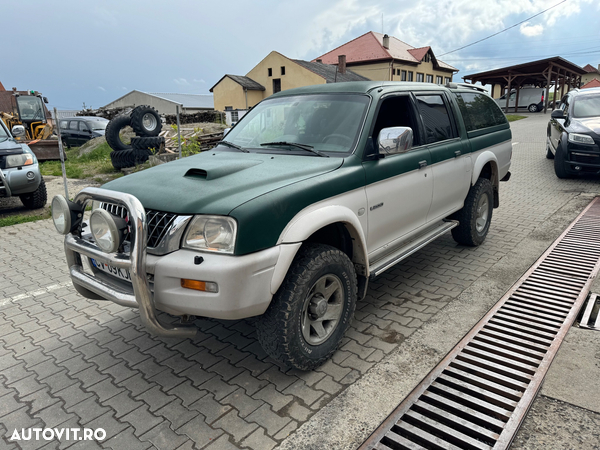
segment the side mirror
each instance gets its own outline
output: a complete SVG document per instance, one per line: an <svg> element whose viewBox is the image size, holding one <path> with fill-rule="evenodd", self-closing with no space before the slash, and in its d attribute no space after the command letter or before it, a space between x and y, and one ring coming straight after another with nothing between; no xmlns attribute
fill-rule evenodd
<svg viewBox="0 0 600 450"><path fill-rule="evenodd" d="M224 129L223 133L223 137L224 137L228 134L231 129L232 128L228 128Z"/></svg>
<svg viewBox="0 0 600 450"><path fill-rule="evenodd" d="M563 110L559 109L552 111L551 116L551 118L558 119L565 119L564 112Z"/></svg>
<svg viewBox="0 0 600 450"><path fill-rule="evenodd" d="M48 104L48 100L47 97L43 97L43 99L44 103Z"/></svg>
<svg viewBox="0 0 600 450"><path fill-rule="evenodd" d="M413 140L413 130L409 127L389 127L381 130L378 137L378 153L383 156L391 155L408 152L412 148Z"/></svg>
<svg viewBox="0 0 600 450"><path fill-rule="evenodd" d="M20 125L14 125L11 131L13 137L20 137L25 135L25 130L24 126Z"/></svg>

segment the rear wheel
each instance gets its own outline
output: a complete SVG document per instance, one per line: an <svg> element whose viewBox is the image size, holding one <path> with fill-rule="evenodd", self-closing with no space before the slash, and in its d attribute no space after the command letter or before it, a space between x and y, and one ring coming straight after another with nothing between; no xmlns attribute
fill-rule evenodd
<svg viewBox="0 0 600 450"><path fill-rule="evenodd" d="M468 246L477 246L484 242L490 227L493 210L493 187L490 181L484 178L479 178L475 185L471 187L465 201L464 207L452 217L459 221L459 225L452 229L452 236L457 243Z"/></svg>
<svg viewBox="0 0 600 450"><path fill-rule="evenodd" d="M282 284L267 310L258 320L256 325L258 339L265 351L273 358L288 366L301 370L312 370L326 361L336 350L353 317L357 298L357 279L353 264L345 253L331 246L308 243L300 249Z"/></svg>
<svg viewBox="0 0 600 450"><path fill-rule="evenodd" d="M37 209L41 208L46 204L47 198L47 192L45 183L43 177L37 189L33 192L28 194L20 195L20 199L24 206L28 209Z"/></svg>
<svg viewBox="0 0 600 450"><path fill-rule="evenodd" d="M538 106L536 104L532 104L528 106L528 111L533 113L538 112Z"/></svg>

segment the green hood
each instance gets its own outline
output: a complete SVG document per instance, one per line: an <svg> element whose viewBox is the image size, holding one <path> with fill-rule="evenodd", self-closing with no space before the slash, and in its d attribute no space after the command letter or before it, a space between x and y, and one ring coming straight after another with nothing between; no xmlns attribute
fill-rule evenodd
<svg viewBox="0 0 600 450"><path fill-rule="evenodd" d="M342 165L344 159L293 155L222 152L207 151L197 155L129 175L105 184L103 188L131 194L138 198L146 209L150 209L181 214L208 214L227 215L235 208L253 199L272 191L336 169Z"/></svg>

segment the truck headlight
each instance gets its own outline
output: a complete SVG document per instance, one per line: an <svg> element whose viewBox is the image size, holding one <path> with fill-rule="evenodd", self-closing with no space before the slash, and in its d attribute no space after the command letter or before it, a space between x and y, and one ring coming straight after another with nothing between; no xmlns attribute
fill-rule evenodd
<svg viewBox="0 0 600 450"><path fill-rule="evenodd" d="M229 254L233 254L237 229L237 223L233 218L224 216L209 216L199 215L194 218L190 224L184 239L183 247L191 249L217 252Z"/></svg>
<svg viewBox="0 0 600 450"><path fill-rule="evenodd" d="M19 167L30 165L34 164L34 160L32 155L28 153L22 153L24 154L9 155L5 157L6 168Z"/></svg>
<svg viewBox="0 0 600 450"><path fill-rule="evenodd" d="M573 143L584 144L589 144L593 145L594 141L592 137L587 135L574 133L569 133L568 137L568 141Z"/></svg>
<svg viewBox="0 0 600 450"><path fill-rule="evenodd" d="M94 209L90 216L90 229L96 243L101 250L107 253L112 253L117 251L123 240L124 229L126 228L126 223L124 219L112 215L107 211L103 209Z"/></svg>

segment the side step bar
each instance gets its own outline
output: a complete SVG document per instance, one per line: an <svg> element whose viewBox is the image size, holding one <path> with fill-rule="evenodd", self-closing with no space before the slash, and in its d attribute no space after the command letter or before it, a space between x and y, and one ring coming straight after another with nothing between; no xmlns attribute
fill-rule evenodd
<svg viewBox="0 0 600 450"><path fill-rule="evenodd" d="M438 225L425 231L424 233L417 236L394 252L375 262L370 267L370 277L371 279L379 275L388 269L427 245L428 244L453 228L459 225L458 221L452 220L439 223Z"/></svg>

